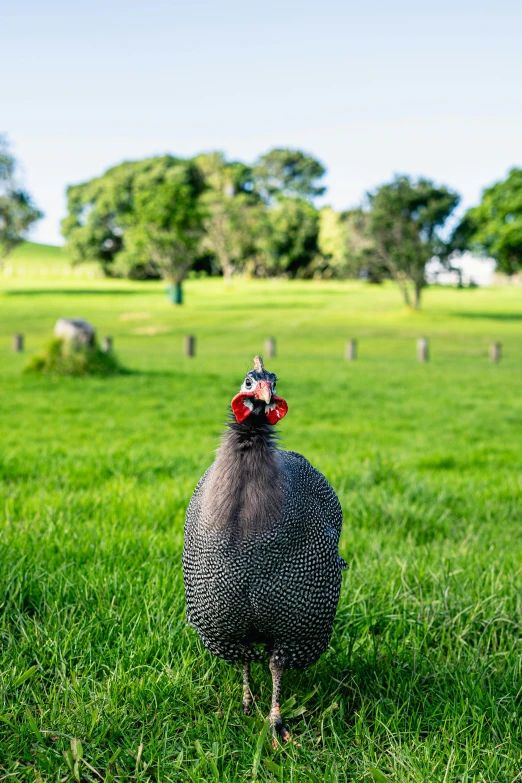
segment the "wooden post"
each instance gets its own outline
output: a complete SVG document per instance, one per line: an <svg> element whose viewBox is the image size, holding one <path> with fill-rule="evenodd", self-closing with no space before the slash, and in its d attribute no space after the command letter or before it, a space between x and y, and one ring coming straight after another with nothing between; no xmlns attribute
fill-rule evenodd
<svg viewBox="0 0 522 783"><path fill-rule="evenodd" d="M113 338L110 336L105 336L102 340L101 346L101 350L105 353L107 353L107 354L111 352L113 347Z"/></svg>
<svg viewBox="0 0 522 783"><path fill-rule="evenodd" d="M345 354L345 359L349 361L354 361L357 357L357 339L351 339L346 343Z"/></svg>
<svg viewBox="0 0 522 783"><path fill-rule="evenodd" d="M424 363L429 361L429 342L428 338L423 337L418 339L417 344L417 355L418 361Z"/></svg>
<svg viewBox="0 0 522 783"><path fill-rule="evenodd" d="M195 336L189 335L185 337L185 357L194 357L196 352L196 340Z"/></svg>
<svg viewBox="0 0 522 783"><path fill-rule="evenodd" d="M12 346L14 352L24 352L24 334L13 334L13 341Z"/></svg>
<svg viewBox="0 0 522 783"><path fill-rule="evenodd" d="M492 363L497 363L500 361L502 353L502 344L496 341L491 344L489 352L489 356Z"/></svg>
<svg viewBox="0 0 522 783"><path fill-rule="evenodd" d="M270 359L276 357L276 343L275 338L269 338L265 340L265 357Z"/></svg>

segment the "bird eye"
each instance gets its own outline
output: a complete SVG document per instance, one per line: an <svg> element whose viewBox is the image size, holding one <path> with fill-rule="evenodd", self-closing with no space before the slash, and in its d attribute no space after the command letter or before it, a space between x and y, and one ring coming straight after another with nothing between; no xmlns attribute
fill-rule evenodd
<svg viewBox="0 0 522 783"><path fill-rule="evenodd" d="M252 381L248 376L245 380L245 384L249 389L252 385Z"/></svg>

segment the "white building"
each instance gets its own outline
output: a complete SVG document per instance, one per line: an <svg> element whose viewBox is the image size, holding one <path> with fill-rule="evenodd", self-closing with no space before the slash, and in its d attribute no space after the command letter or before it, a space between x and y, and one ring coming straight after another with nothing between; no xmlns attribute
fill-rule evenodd
<svg viewBox="0 0 522 783"><path fill-rule="evenodd" d="M463 286L471 285L486 286L501 282L495 275L495 263L494 259L474 256L467 252L452 259L451 266L454 271L450 271L443 266L438 259L433 259L426 265L426 277L429 283L445 285L459 285L459 277Z"/></svg>

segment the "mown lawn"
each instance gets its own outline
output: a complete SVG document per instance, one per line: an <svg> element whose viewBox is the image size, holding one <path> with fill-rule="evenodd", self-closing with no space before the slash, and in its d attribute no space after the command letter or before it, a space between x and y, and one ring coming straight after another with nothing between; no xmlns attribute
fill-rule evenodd
<svg viewBox="0 0 522 783"><path fill-rule="evenodd" d="M219 280L189 280L183 308L169 306L159 284L0 276L0 780L62 781L372 781L446 781L514 782L522 771L521 692L522 548L522 289L428 290L422 314L406 312L394 287L372 288L359 283L239 282L227 290ZM349 564L330 650L310 671L286 675L283 710L297 744L273 751L264 727L270 699L269 672L254 666L257 710L251 719L241 716L241 672L208 655L185 622L180 559L184 513L194 485L212 458L228 404L266 336L278 338L278 358L266 364L280 375L278 392L289 401L289 414L279 426L285 447L303 452L331 480L346 512L341 550ZM117 354L132 374L105 380L36 378L21 374L26 359L46 343L58 316L83 316L114 338ZM431 338L432 361L424 366L415 361L415 339L422 334ZM493 338L503 342L504 358L496 367L488 362L486 349ZM354 363L343 361L344 343L358 336L361 356ZM26 338L26 356L11 353L11 334L22 331ZM183 358L183 336L197 335L197 357Z"/></svg>

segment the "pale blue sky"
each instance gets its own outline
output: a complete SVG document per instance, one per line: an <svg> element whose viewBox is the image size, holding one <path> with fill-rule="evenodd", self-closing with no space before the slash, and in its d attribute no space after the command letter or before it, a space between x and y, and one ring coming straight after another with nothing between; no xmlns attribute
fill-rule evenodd
<svg viewBox="0 0 522 783"><path fill-rule="evenodd" d="M230 156L249 161L273 146L295 146L315 154L328 168L326 201L341 209L355 205L368 190L399 172L425 175L458 189L467 206L477 201L484 186L504 176L512 165L522 166L522 3L513 0L424 3L406 0L363 2L268 0L257 4L227 0L212 3L153 0L139 5L122 1L80 3L28 0L22 4L3 4L0 58L0 131L6 131L23 166L25 181L46 216L32 236L40 241L59 242L59 222L65 211L65 186L97 175L122 160L169 152L183 156L218 148Z"/></svg>

